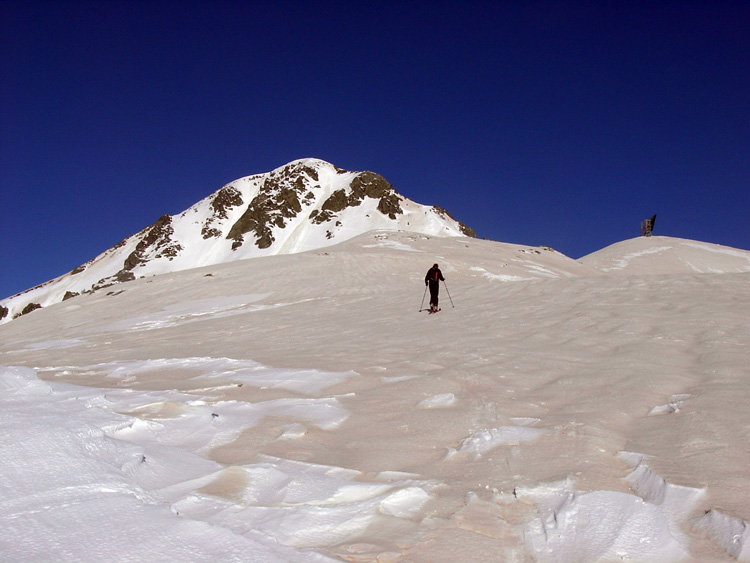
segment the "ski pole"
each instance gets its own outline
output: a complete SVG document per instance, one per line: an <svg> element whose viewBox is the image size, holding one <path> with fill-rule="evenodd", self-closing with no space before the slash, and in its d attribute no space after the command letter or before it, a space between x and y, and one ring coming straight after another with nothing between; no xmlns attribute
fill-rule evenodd
<svg viewBox="0 0 750 563"><path fill-rule="evenodd" d="M447 293L453 309L454 308L455 308L447 286L447 284L444 279L443 282Z"/></svg>
<svg viewBox="0 0 750 563"><path fill-rule="evenodd" d="M420 313L423 309L423 305L426 294L427 289L427 285L425 285L425 290L424 292L422 301L420 307Z"/></svg>

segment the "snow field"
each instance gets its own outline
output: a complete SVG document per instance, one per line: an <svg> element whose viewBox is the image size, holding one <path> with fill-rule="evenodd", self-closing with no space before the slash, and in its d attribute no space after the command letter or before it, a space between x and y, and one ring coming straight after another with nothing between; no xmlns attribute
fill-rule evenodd
<svg viewBox="0 0 750 563"><path fill-rule="evenodd" d="M30 413L48 403L107 415L83 433L82 444L52 455L83 465L99 434L118 446L88 473L93 483L115 483L138 499L154 499L162 517L131 507L126 514L154 520L179 539L183 525L210 526L218 539L205 542L231 560L234 540L247 547L236 560L285 560L408 561L506 560L511 561L747 561L748 477L747 354L750 344L750 297L746 274L606 275L548 250L462 239L437 239L409 233L374 233L322 251L256 260L133 282L118 296L85 296L2 326L1 351L15 363L34 367L49 389L37 394L11 391ZM438 261L448 281L441 291L442 315L418 315L425 270ZM11 533L41 546L47 534L30 497L10 494L9 500L29 526ZM49 506L68 506L53 484L59 475L31 477L52 487ZM64 381L89 385L75 388L82 399L63 400ZM158 549L137 534L120 539L124 544L145 542L141 552ZM23 479L23 453L9 453L19 469L8 475ZM43 447L27 442L45 466L52 466ZM100 501L100 526L109 527L107 499ZM487 276L486 272L534 279L521 282ZM444 287L449 288L456 306L451 308Z"/></svg>

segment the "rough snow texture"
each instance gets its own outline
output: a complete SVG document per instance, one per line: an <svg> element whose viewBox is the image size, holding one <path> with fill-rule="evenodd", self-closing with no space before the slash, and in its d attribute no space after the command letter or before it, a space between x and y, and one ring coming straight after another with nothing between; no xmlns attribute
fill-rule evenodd
<svg viewBox="0 0 750 563"><path fill-rule="evenodd" d="M452 237L380 230L317 251L244 260L141 279L58 303L0 326L0 358L8 367L0 369L0 526L0 559L11 561L362 561L433 563L469 561L609 562L613 561L674 562L750 561L750 371L750 272L699 273L685 264L706 266L709 258L742 262L749 253L706 251L703 244L658 237L635 239L607 249L607 265L626 264L607 271L547 249ZM443 272L440 316L419 312L426 270L437 261ZM644 259L651 262L646 274L633 270Z"/></svg>
<svg viewBox="0 0 750 563"><path fill-rule="evenodd" d="M417 204L398 194L387 180L372 172L348 172L318 159L301 159L268 173L250 176L233 181L176 216L164 215L153 224L67 274L0 302L0 323L83 293L143 277L261 256L296 253L337 244L359 234L373 230L405 230L435 236L476 236L469 227L452 219L444 209Z"/></svg>

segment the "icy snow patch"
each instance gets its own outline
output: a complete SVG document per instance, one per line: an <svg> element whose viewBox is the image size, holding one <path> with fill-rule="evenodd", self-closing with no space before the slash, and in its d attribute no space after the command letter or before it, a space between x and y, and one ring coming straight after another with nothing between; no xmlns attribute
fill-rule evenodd
<svg viewBox="0 0 750 563"><path fill-rule="evenodd" d="M423 409L446 408L452 406L456 403L456 396L452 393L446 393L444 394L440 394L425 398L417 404L417 407Z"/></svg>
<svg viewBox="0 0 750 563"><path fill-rule="evenodd" d="M531 417L513 417L509 420L516 426L532 426L541 421L539 418Z"/></svg>
<svg viewBox="0 0 750 563"><path fill-rule="evenodd" d="M648 414L650 416L670 414L677 412L687 399L690 398L690 394L678 394L672 396L670 402L666 404L653 407Z"/></svg>
<svg viewBox="0 0 750 563"><path fill-rule="evenodd" d="M549 431L545 429L532 428L525 426L504 426L496 428L482 430L474 433L462 441L458 448L451 448L450 447L444 459L449 459L462 454L467 455L472 459L478 459L485 453L497 447L505 445L518 445L524 442L532 442Z"/></svg>
<svg viewBox="0 0 750 563"><path fill-rule="evenodd" d="M423 252L421 251L401 242L389 240L384 240L375 244L362 245L363 248L374 248L379 247L390 248L398 250L413 252Z"/></svg>
<svg viewBox="0 0 750 563"><path fill-rule="evenodd" d="M411 380L419 377L415 375L407 375L405 376L394 376L390 377L386 376L379 378L382 383L394 383Z"/></svg>
<svg viewBox="0 0 750 563"><path fill-rule="evenodd" d="M494 274L480 267L471 267L470 270L480 272L486 277L492 280L497 280L506 282L523 281L530 281L535 278L529 278L511 275Z"/></svg>
<svg viewBox="0 0 750 563"><path fill-rule="evenodd" d="M227 358L197 357L187 358L168 358L104 363L81 367L72 367L58 368L52 367L40 368L40 371L52 372L56 375L83 375L99 373L106 373L108 377L116 378L126 382L133 381L138 375L171 371L187 372L185 378L200 379L222 379L261 388L281 388L307 394L314 394L326 388L358 375L355 371L337 372L329 372L312 369L277 368L266 366L250 360L242 360Z"/></svg>
<svg viewBox="0 0 750 563"><path fill-rule="evenodd" d="M260 463L244 466L238 469L245 473L245 488L240 497L233 500L219 500L200 494L189 495L174 505L181 515L231 528L237 533L245 535L261 532L275 538L280 544L301 548L322 547L342 542L366 529L380 515L412 519L418 516L422 506L431 498L429 490L436 484L409 480L385 483L354 481L362 476L360 471L282 459L263 455Z"/></svg>
<svg viewBox="0 0 750 563"><path fill-rule="evenodd" d="M235 440L243 430L255 426L266 416L286 416L305 420L325 430L330 430L340 425L350 414L335 398L283 398L256 403L248 403L236 401L223 401L212 403L193 400L180 402L160 400L136 406L125 405L122 400L113 402L113 408L135 418L124 424L106 429L111 436L132 442L168 444L206 454L212 449ZM139 400L143 401L143 396L139 394Z"/></svg>
<svg viewBox="0 0 750 563"><path fill-rule="evenodd" d="M299 423L292 423L284 427L281 434L278 438L278 440L298 439L306 435L307 433L307 428L303 425Z"/></svg>
<svg viewBox="0 0 750 563"><path fill-rule="evenodd" d="M695 527L709 536L725 551L740 562L750 562L750 524L741 519L732 517L715 510L709 510L698 521Z"/></svg>
<svg viewBox="0 0 750 563"><path fill-rule="evenodd" d="M527 488L517 488L514 492L519 501L536 503L540 517L526 525L524 532L525 544L539 562L575 561L582 562L625 560L660 562L678 561L688 557L689 538L683 531L697 503L705 495L705 490L669 484L645 465L646 456L630 452L620 452L619 458L635 467L626 479L636 495L610 491L575 492L570 480ZM716 527L719 536L731 528L723 522Z"/></svg>
<svg viewBox="0 0 750 563"><path fill-rule="evenodd" d="M666 246L662 247L657 247L631 253L625 255L614 265L608 268L602 268L603 271L608 271L626 268L631 260L638 257L651 254L657 254L671 249L671 246Z"/></svg>
<svg viewBox="0 0 750 563"><path fill-rule="evenodd" d="M698 502L706 494L703 489L674 485L653 473L645 463L647 456L630 452L620 452L617 457L634 467L626 479L635 494L607 491L576 492L570 480L526 488L517 488L513 493L522 502L536 504L540 516L525 526L524 539L527 548L539 562L577 561L586 562L621 560L668 562L683 560L689 557L689 537L683 532Z"/></svg>
<svg viewBox="0 0 750 563"><path fill-rule="evenodd" d="M733 248L719 247L715 245L703 244L699 242L693 242L687 241L682 243L686 246L688 246L711 252L747 259L748 255L747 251L734 249Z"/></svg>
<svg viewBox="0 0 750 563"><path fill-rule="evenodd" d="M535 262L531 261L527 261L526 264L527 268L546 277L556 279L561 277L560 275L554 272Z"/></svg>
<svg viewBox="0 0 750 563"><path fill-rule="evenodd" d="M86 342L78 339L59 339L61 340L56 340L40 342L29 344L24 347L24 350L37 350L60 349L70 348L80 346L86 344Z"/></svg>
<svg viewBox="0 0 750 563"><path fill-rule="evenodd" d="M671 536L683 546L687 546L689 541L687 537L682 531L683 526L697 502L706 492L702 489L671 484L657 474L653 473L646 463L646 457L642 455L631 472L626 478L632 489L641 499L650 504L658 507L667 519ZM618 457L632 464L634 460L632 453L623 452Z"/></svg>
<svg viewBox="0 0 750 563"><path fill-rule="evenodd" d="M517 488L515 492L520 501L536 503L541 515L524 527L524 543L537 562L569 562L586 563L599 561L630 560L660 562L678 561L687 557L688 553L685 545L673 537L668 519L659 507L631 494L609 491L574 492L569 481L527 488Z"/></svg>
<svg viewBox="0 0 750 563"><path fill-rule="evenodd" d="M219 318L290 305L292 303L281 303L262 305L252 305L272 295L269 293L219 297L175 303L153 313L126 319L91 329L87 332L93 333L100 332L110 332L130 330L150 330L171 327L186 323Z"/></svg>
<svg viewBox="0 0 750 563"><path fill-rule="evenodd" d="M413 486L398 490L381 501L379 507L379 511L383 514L400 518L410 519L416 517L425 503L432 498L430 494L421 487Z"/></svg>

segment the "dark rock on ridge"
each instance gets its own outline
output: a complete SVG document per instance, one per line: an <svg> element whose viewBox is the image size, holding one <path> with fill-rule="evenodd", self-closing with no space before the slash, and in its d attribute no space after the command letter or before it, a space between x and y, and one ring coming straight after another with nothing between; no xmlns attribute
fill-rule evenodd
<svg viewBox="0 0 750 563"><path fill-rule="evenodd" d="M257 196L252 200L241 217L230 229L226 239L233 240L232 249L239 248L245 241L245 235L252 233L255 239L255 243L260 249L268 248L274 242L273 229L285 227L289 220L298 216L306 205L312 204L315 198L314 189L320 188L318 170L303 163L295 163L267 175ZM379 199L377 210L392 219L396 219L396 215L404 213L399 203L402 199L387 180L373 172L366 171L355 176L347 190L341 189L334 191L322 205L320 209L311 210L308 220L318 225L332 220L344 209L360 205L365 198ZM338 173L347 173L340 169L336 169Z"/></svg>
<svg viewBox="0 0 750 563"><path fill-rule="evenodd" d="M477 238L475 230L464 223L459 221L457 221L459 228L463 234L469 237L473 238ZM437 213L442 216L447 216L455 221L455 219L448 211L441 207L437 206L433 206L432 209Z"/></svg>
<svg viewBox="0 0 750 563"><path fill-rule="evenodd" d="M231 186L226 186L219 190L211 203L210 207L213 211L213 215L206 220L202 230L202 235L204 239L221 236L221 230L211 226L217 219L226 219L228 215L227 211L244 203L240 193L237 189Z"/></svg>
<svg viewBox="0 0 750 563"><path fill-rule="evenodd" d="M32 312L33 311L42 308L42 306L38 303L28 303L24 308L19 314L15 315L14 319L24 315L25 315Z"/></svg>
<svg viewBox="0 0 750 563"><path fill-rule="evenodd" d="M301 163L295 163L268 175L258 193L241 217L230 229L227 238L234 241L232 248L236 249L244 243L244 234L253 233L255 237L255 243L260 249L268 248L275 240L272 233L273 227L284 228L287 220L296 217L302 210L302 203L309 203L314 199L314 195L310 190L310 184L319 182L317 170Z"/></svg>
<svg viewBox="0 0 750 563"><path fill-rule="evenodd" d="M343 189L337 190L324 202L319 213L315 212L311 213L310 220L317 225L331 220L340 212L347 208L359 206L366 197L380 200L377 207L379 212L395 220L397 214L404 214L400 204L401 198L386 179L374 172L366 171L356 176L351 183L349 196Z"/></svg>
<svg viewBox="0 0 750 563"><path fill-rule="evenodd" d="M91 289L95 291L117 284L135 280L136 278L133 272L123 269L116 273L115 275L104 278L98 281Z"/></svg>
<svg viewBox="0 0 750 563"><path fill-rule="evenodd" d="M154 255L149 258L169 257L173 257L177 255L181 249L181 246L171 240L171 236L174 232L171 224L173 219L168 215L163 215L151 226L144 230L145 235L138 244L133 252L125 259L123 270L131 270L141 263L149 259L146 255L149 250Z"/></svg>

